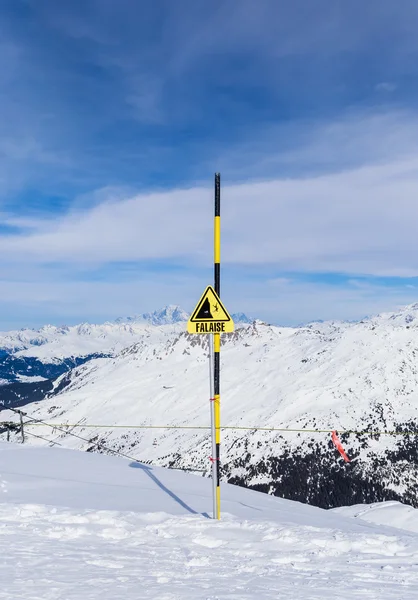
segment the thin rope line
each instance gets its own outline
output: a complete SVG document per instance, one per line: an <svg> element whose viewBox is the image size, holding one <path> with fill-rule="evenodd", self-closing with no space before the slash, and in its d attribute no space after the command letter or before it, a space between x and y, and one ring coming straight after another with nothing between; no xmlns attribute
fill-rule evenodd
<svg viewBox="0 0 418 600"><path fill-rule="evenodd" d="M59 425L53 425L39 419L35 419L24 412L7 406L4 403L0 402L0 406L15 413L23 416L30 420L23 424L24 426L37 425L43 425L62 432L66 435L70 435L87 443L92 444L98 448L114 454L140 464L149 464L136 458L113 449L100 442L93 442L93 441L78 435L64 429ZM197 471L206 472L202 469L182 468L170 467L176 470L190 471L197 472ZM83 427L83 425L64 425L70 427Z"/></svg>
<svg viewBox="0 0 418 600"><path fill-rule="evenodd" d="M84 441L91 443L91 441L63 429L67 427L70 428L121 429L165 429L204 430L210 430L210 426L193 426L171 425L115 425L93 424L48 423L38 419L30 419L32 420L24 425L33 426L46 426L60 430L64 433L78 437ZM332 433L334 429L307 429L287 428L251 426L221 426L220 429L225 430L260 431L284 432L293 433ZM357 430L350 430L336 429L341 434L378 435L391 435L395 436L402 435L418 435L418 431L379 431ZM19 412L4 405L3 406L7 409L15 412ZM21 414L27 416L25 412Z"/></svg>

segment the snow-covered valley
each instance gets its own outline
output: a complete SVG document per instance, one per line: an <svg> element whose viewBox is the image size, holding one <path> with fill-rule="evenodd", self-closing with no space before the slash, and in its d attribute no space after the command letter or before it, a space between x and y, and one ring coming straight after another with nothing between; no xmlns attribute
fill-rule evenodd
<svg viewBox="0 0 418 600"><path fill-rule="evenodd" d="M235 333L223 335L221 388L222 442L222 479L259 490L328 508L342 505L385 500L401 500L415 506L418 488L417 463L418 399L416 358L418 354L418 305L412 305L396 313L385 314L356 323L315 323L299 328L275 327L258 321L238 327ZM68 447L100 452L106 446L123 451L154 465L182 467L209 473L210 465L208 360L206 336L191 336L184 332L184 322L160 325L146 325L133 343L107 357L93 359L61 375L46 398L26 406L25 410L31 417L52 423L68 424L83 440L42 425L27 425L30 443L47 443L29 434L34 434ZM331 442L331 430L337 430L352 462L344 463ZM2 421L13 421L18 417L10 411L2 410Z"/></svg>

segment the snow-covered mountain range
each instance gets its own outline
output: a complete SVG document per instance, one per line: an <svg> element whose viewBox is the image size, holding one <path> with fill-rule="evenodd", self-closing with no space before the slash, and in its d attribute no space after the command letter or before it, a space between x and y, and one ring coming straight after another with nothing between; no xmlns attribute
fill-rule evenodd
<svg viewBox="0 0 418 600"><path fill-rule="evenodd" d="M133 343L151 332L155 333L155 326L174 326L187 322L188 314L179 307L169 306L161 310L139 316L120 318L115 321L102 324L83 323L75 326L58 326L47 325L38 329L25 329L7 332L0 332L0 349L6 352L11 352L18 356L28 356L35 357L45 362L76 356L87 356L93 353L105 353L116 352Z"/></svg>
<svg viewBox="0 0 418 600"><path fill-rule="evenodd" d="M47 325L38 329L23 329L16 331L0 332L0 397L1 401L14 406L21 406L44 397L46 393L52 389L52 383L55 379L73 368L96 358L116 356L123 349L139 341L151 338L163 341L169 336L183 331L190 315L178 306L171 305L150 313L117 319L113 322L98 324L83 323L75 326L59 326ZM232 315L237 324L247 324L252 321L242 313Z"/></svg>
<svg viewBox="0 0 418 600"><path fill-rule="evenodd" d="M115 321L102 324L83 323L75 326L58 326L47 325L38 329L24 329L7 332L0 332L0 352L10 354L19 357L33 357L45 363L55 363L67 358L82 357L87 357L93 354L114 354L146 337L160 337L164 339L167 335L184 330L184 326L190 315L178 306L171 305L150 313L128 317L119 318ZM248 324L252 321L242 313L231 315L237 324Z"/></svg>
<svg viewBox="0 0 418 600"><path fill-rule="evenodd" d="M355 323L321 322L297 328L276 327L255 321L223 336L221 392L222 436L222 464L224 480L247 485L256 489L327 507L367 501L400 500L417 505L418 477L416 472L418 435L409 432L418 431L418 307L417 303L395 313L384 314ZM46 398L27 408L28 413L47 422L78 424L76 431L87 443L55 430L53 439L60 444L97 451L101 443L129 452L150 463L210 471L207 336L191 336L184 332L184 322L172 325L153 326L141 324L124 348L108 356L92 359L60 376ZM331 442L330 430L337 430L352 462L343 463ZM50 428L37 426L32 432L51 439ZM300 430L295 432L270 429Z"/></svg>

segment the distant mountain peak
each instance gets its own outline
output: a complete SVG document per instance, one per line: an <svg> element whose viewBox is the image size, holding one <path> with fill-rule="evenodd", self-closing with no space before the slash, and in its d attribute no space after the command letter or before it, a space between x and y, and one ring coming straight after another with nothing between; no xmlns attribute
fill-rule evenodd
<svg viewBox="0 0 418 600"><path fill-rule="evenodd" d="M235 324L250 324L255 320L240 312L239 313L235 313L231 314L231 316Z"/></svg>
<svg viewBox="0 0 418 600"><path fill-rule="evenodd" d="M168 305L160 309L154 311L132 316L118 318L115 322L119 324L128 323L146 323L154 326L172 324L184 322L188 322L189 314L177 305Z"/></svg>
<svg viewBox="0 0 418 600"><path fill-rule="evenodd" d="M161 325L172 324L182 322L187 322L189 318L189 314L185 311L178 305L169 305L157 310L150 313L145 313L141 316L144 320L153 325Z"/></svg>
<svg viewBox="0 0 418 600"><path fill-rule="evenodd" d="M191 315L177 305L168 305L160 309L154 311L128 317L123 317L116 319L115 323L127 323L144 322L154 326L165 325L180 323L186 323ZM250 324L255 320L241 312L230 314L235 324Z"/></svg>
<svg viewBox="0 0 418 600"><path fill-rule="evenodd" d="M396 326L407 327L411 326L416 327L418 326L418 303L415 303L400 307L397 311L379 313L379 315L370 317L364 320L373 325L386 322Z"/></svg>

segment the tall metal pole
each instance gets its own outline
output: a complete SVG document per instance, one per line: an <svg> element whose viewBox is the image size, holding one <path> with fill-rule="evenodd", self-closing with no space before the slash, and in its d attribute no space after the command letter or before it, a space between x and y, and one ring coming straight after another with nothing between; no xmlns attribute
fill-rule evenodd
<svg viewBox="0 0 418 600"><path fill-rule="evenodd" d="M216 503L217 511L216 518L220 519L220 419L220 353L221 339L219 333L214 333L214 408L215 430L216 454L213 458L216 460ZM215 173L215 195L214 228L214 290L220 298L220 173Z"/></svg>
<svg viewBox="0 0 418 600"><path fill-rule="evenodd" d="M213 500L213 519L218 519L217 498L217 466L216 453L215 413L214 390L214 381L213 358L214 347L213 346L213 334L208 334L209 348L209 370L210 392L210 402L211 424L211 430L212 452L211 458L212 468L212 478Z"/></svg>

